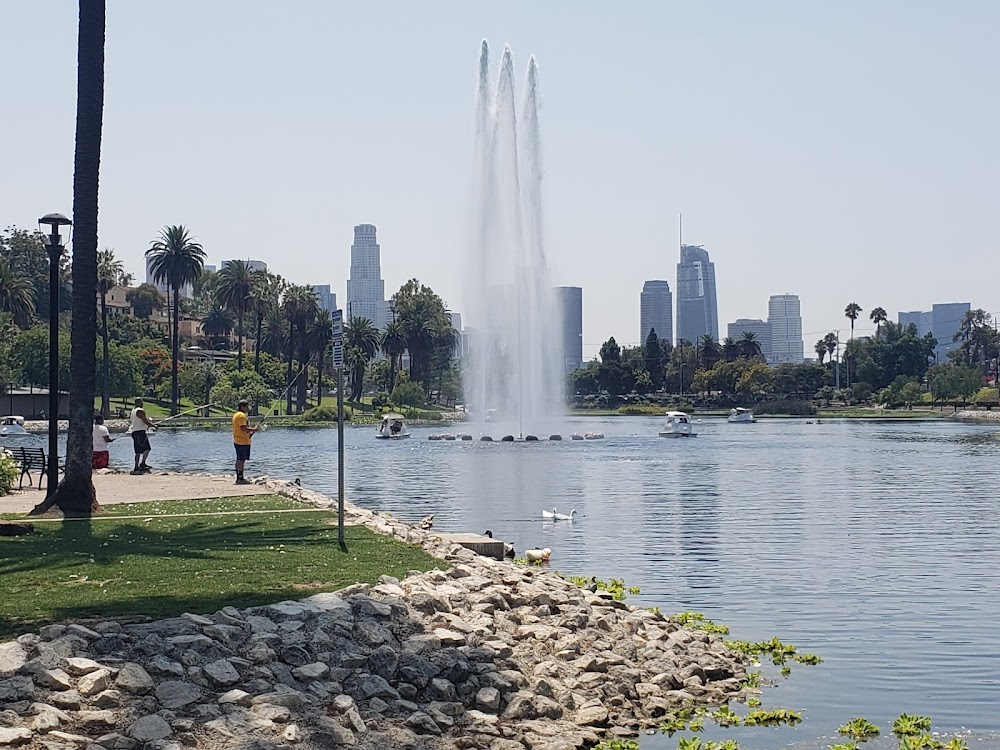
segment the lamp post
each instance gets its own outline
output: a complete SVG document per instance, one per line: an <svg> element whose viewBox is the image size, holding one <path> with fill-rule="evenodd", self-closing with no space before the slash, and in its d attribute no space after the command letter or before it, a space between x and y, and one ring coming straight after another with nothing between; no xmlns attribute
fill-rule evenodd
<svg viewBox="0 0 1000 750"><path fill-rule="evenodd" d="M67 231L67 243L71 232L72 222L62 214L53 213L46 215L38 220L39 229L45 236L45 246L48 253L50 265L49 274L49 394L48 436L49 446L47 464L47 497L54 494L58 485L58 430L59 408L59 340L58 320L59 314L59 276L61 257L65 249L60 233L60 227L70 227ZM42 229L47 227L47 233Z"/></svg>

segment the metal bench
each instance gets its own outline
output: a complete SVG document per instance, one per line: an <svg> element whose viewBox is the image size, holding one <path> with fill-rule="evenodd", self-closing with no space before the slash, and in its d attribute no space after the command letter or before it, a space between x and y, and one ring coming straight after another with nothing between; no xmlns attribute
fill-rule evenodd
<svg viewBox="0 0 1000 750"><path fill-rule="evenodd" d="M42 478L47 475L48 459L43 449L39 447L19 447L15 446L6 448L12 455L15 462L20 468L19 490L23 488L24 477L28 478L29 486L33 485L31 472L37 471L39 475L39 483L36 489L41 490ZM64 472L64 466L59 466L59 473Z"/></svg>

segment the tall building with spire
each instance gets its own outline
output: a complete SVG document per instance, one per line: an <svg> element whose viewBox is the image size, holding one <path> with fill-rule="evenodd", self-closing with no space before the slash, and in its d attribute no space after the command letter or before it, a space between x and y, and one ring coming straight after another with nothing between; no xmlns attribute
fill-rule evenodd
<svg viewBox="0 0 1000 750"><path fill-rule="evenodd" d="M718 339L719 333L715 270L714 263L710 261L708 252L701 246L685 245L681 244L680 261L677 266L677 283L676 287L677 307L676 338L678 342L683 340L696 344L703 335L709 334Z"/></svg>
<svg viewBox="0 0 1000 750"><path fill-rule="evenodd" d="M347 304L346 317L368 318L376 328L382 328L385 323L387 307L380 265L380 247L376 240L376 226L371 224L360 224L354 227L354 242L351 247L350 275L347 284Z"/></svg>

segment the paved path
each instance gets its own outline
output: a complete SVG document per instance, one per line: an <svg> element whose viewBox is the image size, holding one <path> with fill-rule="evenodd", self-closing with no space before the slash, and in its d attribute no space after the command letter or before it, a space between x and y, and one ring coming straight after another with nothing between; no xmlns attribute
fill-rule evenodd
<svg viewBox="0 0 1000 750"><path fill-rule="evenodd" d="M233 479L200 475L152 474L135 476L121 473L95 473L94 482L99 502L103 505L147 501L214 498L266 494L273 494L261 484L235 485ZM0 513L26 513L44 499L45 493L26 486L24 491L0 498Z"/></svg>

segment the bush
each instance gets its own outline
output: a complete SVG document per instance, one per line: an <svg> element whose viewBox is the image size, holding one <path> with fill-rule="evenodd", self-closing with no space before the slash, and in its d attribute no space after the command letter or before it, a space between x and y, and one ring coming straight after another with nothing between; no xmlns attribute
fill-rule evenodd
<svg viewBox="0 0 1000 750"><path fill-rule="evenodd" d="M232 410L237 406L239 400L246 399L250 407L268 409L272 401L270 390L263 378L251 370L245 369L241 371L224 372L211 390L210 398L213 404Z"/></svg>
<svg viewBox="0 0 1000 750"><path fill-rule="evenodd" d="M664 409L658 406L639 404L631 404L633 405L622 406L617 409L617 413L623 415L651 415L658 416L664 414Z"/></svg>
<svg viewBox="0 0 1000 750"><path fill-rule="evenodd" d="M19 472L12 455L9 451L0 448L0 496L4 496L11 493L18 476Z"/></svg>
<svg viewBox="0 0 1000 750"><path fill-rule="evenodd" d="M754 406L754 413L758 415L766 414L779 415L804 416L814 416L817 412L817 408L813 403L806 401L787 399L779 399L775 400L765 401Z"/></svg>
<svg viewBox="0 0 1000 750"><path fill-rule="evenodd" d="M403 406L421 406L426 404L426 396L423 388L419 383L406 381L398 384L392 393L392 401L396 404Z"/></svg>
<svg viewBox="0 0 1000 750"><path fill-rule="evenodd" d="M337 422L337 411L336 407L326 406L320 406L309 409L302 414L302 420L308 422ZM344 406L344 417L345 421L350 421L352 416L351 408Z"/></svg>
<svg viewBox="0 0 1000 750"><path fill-rule="evenodd" d="M973 398L972 401L976 403L985 402L996 402L998 399L997 387L982 387L979 391Z"/></svg>
<svg viewBox="0 0 1000 750"><path fill-rule="evenodd" d="M382 408L392 407L392 403L389 394L384 392L374 395L371 402L373 408L377 409Z"/></svg>

